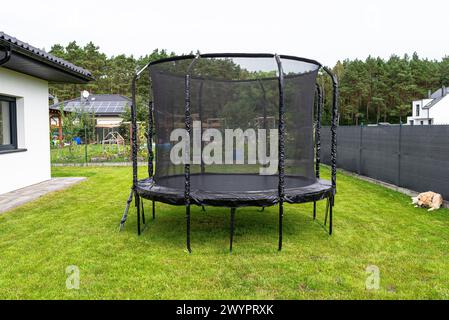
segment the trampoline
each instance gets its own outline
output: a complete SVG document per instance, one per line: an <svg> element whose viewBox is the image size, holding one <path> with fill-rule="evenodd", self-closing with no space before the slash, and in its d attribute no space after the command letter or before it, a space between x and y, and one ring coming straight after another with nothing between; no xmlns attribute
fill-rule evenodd
<svg viewBox="0 0 449 320"><path fill-rule="evenodd" d="M156 202L185 207L187 251L191 252L191 206L230 207L231 217L230 251L232 251L236 210L241 207L259 207L263 210L267 207L279 205L279 236L278 249L282 250L284 203L295 204L313 202L313 219L316 219L317 201L327 200L324 224L332 235L334 202L336 191L336 133L338 113L338 87L337 80L330 70L313 60L291 56L268 54L198 54L173 57L152 62L136 73L132 85L132 144L133 178L131 191L121 223L122 229L126 221L130 205L134 197L137 214L137 229L139 236L148 223L145 218L144 199L152 201L152 215L155 220ZM331 120L331 181L320 179L320 166L321 144L320 139L321 117L325 97L322 86L317 83L319 73L330 75L333 86ZM148 123L146 132L148 153L148 178L138 180L137 151L142 142L137 142L137 83L147 71L148 75L146 82L150 84L148 100Z"/></svg>

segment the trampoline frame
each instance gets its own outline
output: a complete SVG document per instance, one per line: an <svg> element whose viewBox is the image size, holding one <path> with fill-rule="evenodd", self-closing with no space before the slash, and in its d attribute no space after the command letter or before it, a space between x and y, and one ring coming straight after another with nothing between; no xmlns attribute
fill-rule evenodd
<svg viewBox="0 0 449 320"><path fill-rule="evenodd" d="M190 87L191 71L198 59L203 58L275 58L278 70L279 106L279 121L278 128L279 134L278 175L279 233L278 250L282 251L283 237L283 225L285 193L285 83L282 63L281 59L295 60L316 65L331 77L333 90L332 99L331 130L331 191L327 199L324 226L325 228L329 220L329 235L333 234L333 208L335 204L336 184L337 131L338 111L338 81L336 77L329 69L318 62L310 59L286 55L241 53L214 53L210 54L185 55L170 57L151 62L146 65L135 74L132 81L131 130L133 181L131 190L120 225L120 230L122 230L127 219L129 208L134 196L137 215L137 230L139 236L144 231L147 225L145 218L143 199L137 190L138 180L137 149L136 89L137 83L141 76L149 67L161 63L192 59L185 76L185 130L192 135L192 121L190 111ZM324 92L322 87L317 83L315 97L316 108L315 131L315 170L316 178L320 179L321 149L321 117L324 104ZM184 170L184 203L186 211L186 244L188 252L192 253L190 235L191 201L190 164L186 163ZM149 73L150 85L149 109L147 138L148 150L148 175L150 179L155 175L153 166L154 156L152 145L154 132L154 105L151 98L151 79ZM236 207L231 207L230 249L232 253ZM152 198L152 219L156 218L156 201ZM317 200L313 200L313 220L316 220ZM141 227L141 218L144 225L143 231Z"/></svg>

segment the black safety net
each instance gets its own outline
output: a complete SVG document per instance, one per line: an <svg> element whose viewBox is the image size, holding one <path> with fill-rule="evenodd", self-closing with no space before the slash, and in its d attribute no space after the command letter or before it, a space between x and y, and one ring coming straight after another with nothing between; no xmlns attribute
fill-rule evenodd
<svg viewBox="0 0 449 320"><path fill-rule="evenodd" d="M221 58L202 57L194 59L162 62L150 66L153 94L155 127L156 159L154 180L159 186L184 189L185 162L181 162L183 149L179 152L173 152L182 144L180 134L186 127L186 97L190 98L190 119L191 127L189 149L190 157L191 189L212 191L258 191L278 188L278 171L279 83L279 69L274 57L245 57ZM294 188L306 186L316 182L314 169L313 110L316 78L318 73L319 64L284 58L281 59L285 81L285 188ZM186 74L190 74L190 82L186 84Z"/></svg>

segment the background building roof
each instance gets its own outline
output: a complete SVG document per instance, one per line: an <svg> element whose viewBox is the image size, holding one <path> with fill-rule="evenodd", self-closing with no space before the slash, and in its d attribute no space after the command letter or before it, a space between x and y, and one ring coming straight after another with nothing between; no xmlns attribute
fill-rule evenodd
<svg viewBox="0 0 449 320"><path fill-rule="evenodd" d="M449 88L443 87L441 88L440 88L431 94L430 98L433 99L444 97L448 92L449 94Z"/></svg>
<svg viewBox="0 0 449 320"><path fill-rule="evenodd" d="M435 105L446 96L449 92L449 88L443 87L434 92L430 95L430 99L434 99L433 100L426 104L423 108L424 109L428 109L434 106Z"/></svg>
<svg viewBox="0 0 449 320"><path fill-rule="evenodd" d="M82 112L93 113L99 115L107 115L118 116L124 113L131 105L131 99L121 95L109 94L100 94L98 95L91 95L86 99L79 98L66 101L50 106L50 109L55 110L60 110L62 105L64 107L64 111L69 112Z"/></svg>

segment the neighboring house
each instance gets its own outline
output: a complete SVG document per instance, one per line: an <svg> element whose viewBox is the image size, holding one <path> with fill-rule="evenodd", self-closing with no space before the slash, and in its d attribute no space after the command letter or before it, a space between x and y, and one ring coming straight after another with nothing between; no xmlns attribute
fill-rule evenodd
<svg viewBox="0 0 449 320"><path fill-rule="evenodd" d="M86 98L82 97L58 103L50 106L50 122L56 130L61 123L60 114L61 107L63 107L64 112L86 112L94 115L96 119L96 139L99 143L111 132L117 132L123 120L123 115L131 105L131 99L121 95L111 94L100 94L98 95L90 95Z"/></svg>
<svg viewBox="0 0 449 320"><path fill-rule="evenodd" d="M86 83L93 80L91 73L66 61L56 57L5 34L0 31L0 171L0 194L8 192L47 180L51 179L49 134L48 119L48 101L49 97L48 82L63 83Z"/></svg>
<svg viewBox="0 0 449 320"><path fill-rule="evenodd" d="M444 124L449 124L449 88L443 87L433 93L429 94L428 98L420 100L413 101L412 106L413 111L413 115L407 118L407 124L412 125L421 125Z"/></svg>

